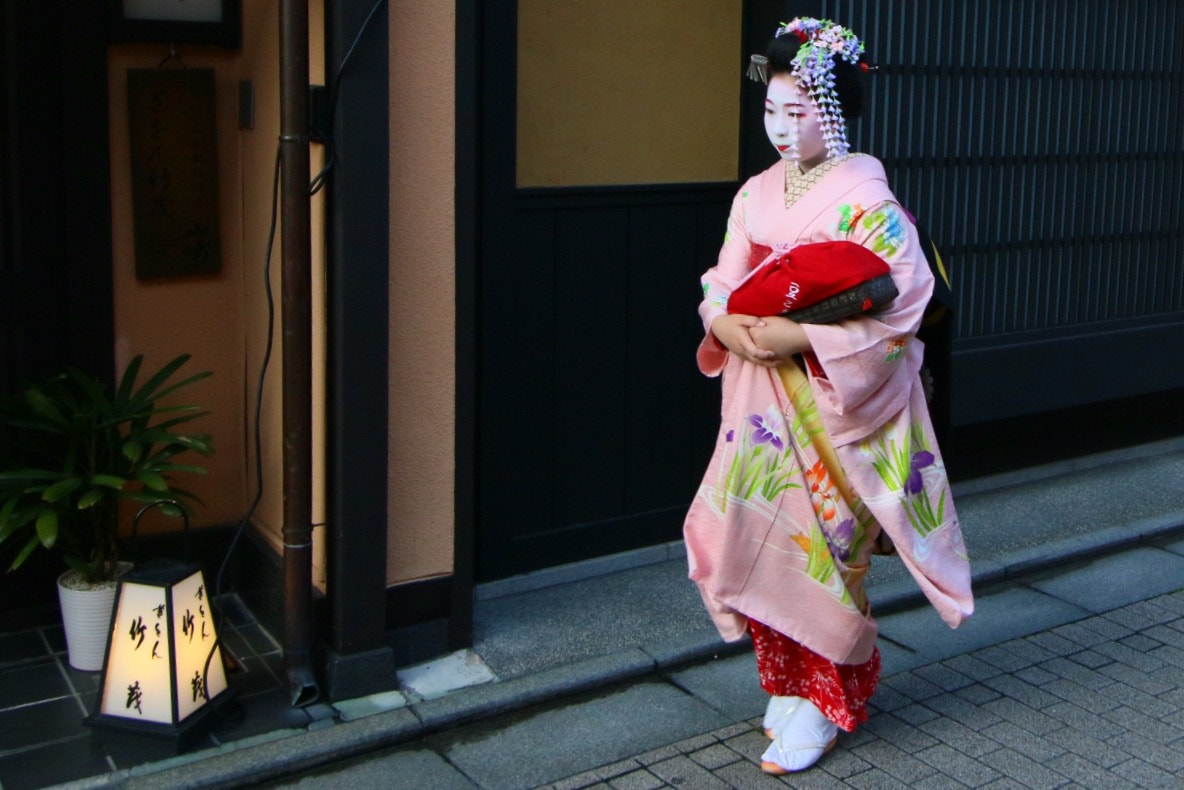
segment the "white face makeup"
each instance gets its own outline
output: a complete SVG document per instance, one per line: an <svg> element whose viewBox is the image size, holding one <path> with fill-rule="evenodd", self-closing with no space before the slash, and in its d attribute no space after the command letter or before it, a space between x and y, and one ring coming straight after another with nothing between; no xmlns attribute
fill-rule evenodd
<svg viewBox="0 0 1184 790"><path fill-rule="evenodd" d="M768 79L764 121L768 137L783 159L790 163L799 165L804 172L827 159L827 149L819 126L816 108L806 94L799 89L795 80L787 74L777 74Z"/></svg>

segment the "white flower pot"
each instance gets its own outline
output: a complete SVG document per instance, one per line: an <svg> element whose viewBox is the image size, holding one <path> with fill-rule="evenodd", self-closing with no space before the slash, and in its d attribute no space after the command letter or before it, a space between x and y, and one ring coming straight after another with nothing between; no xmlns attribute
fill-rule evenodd
<svg viewBox="0 0 1184 790"><path fill-rule="evenodd" d="M74 571L67 571L58 577L58 593L68 651L68 663L77 670L96 672L102 670L108 637L111 627L117 582L113 581L96 584L81 582ZM121 563L121 574L131 567L131 563Z"/></svg>

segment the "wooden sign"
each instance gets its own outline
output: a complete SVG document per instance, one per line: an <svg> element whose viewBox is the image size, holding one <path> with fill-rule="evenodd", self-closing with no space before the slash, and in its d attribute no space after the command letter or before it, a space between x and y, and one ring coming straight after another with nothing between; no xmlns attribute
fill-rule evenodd
<svg viewBox="0 0 1184 790"><path fill-rule="evenodd" d="M221 269L218 165L216 140L214 71L210 69L161 69L132 69L128 71L128 97L136 278L143 279L216 273Z"/></svg>

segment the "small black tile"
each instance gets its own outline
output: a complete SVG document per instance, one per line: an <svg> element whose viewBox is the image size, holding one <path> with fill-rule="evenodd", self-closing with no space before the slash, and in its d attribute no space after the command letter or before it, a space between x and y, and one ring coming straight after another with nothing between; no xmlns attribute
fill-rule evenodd
<svg viewBox="0 0 1184 790"><path fill-rule="evenodd" d="M83 722L84 715L76 698L69 697L0 712L0 744L4 744L4 749L17 749L79 735L86 731Z"/></svg>
<svg viewBox="0 0 1184 790"><path fill-rule="evenodd" d="M71 691L54 658L46 659L0 670L0 709L69 696Z"/></svg>
<svg viewBox="0 0 1184 790"><path fill-rule="evenodd" d="M213 734L221 744L276 730L307 727L312 720L308 713L300 708L292 707L288 693L284 688L244 697L237 697L213 715L222 717L222 721L214 725Z"/></svg>
<svg viewBox="0 0 1184 790"><path fill-rule="evenodd" d="M236 594L225 594L217 598L218 611L228 623L238 626L243 626L256 622L255 617Z"/></svg>
<svg viewBox="0 0 1184 790"><path fill-rule="evenodd" d="M80 670L70 666L65 656L60 656L59 661L75 690L80 693L96 690L99 686L102 677L101 672L92 672Z"/></svg>
<svg viewBox="0 0 1184 790"><path fill-rule="evenodd" d="M70 740L33 748L0 758L0 784L6 790L23 790L48 786L108 773L110 769L104 750L86 734Z"/></svg>
<svg viewBox="0 0 1184 790"><path fill-rule="evenodd" d="M170 759L181 753L187 753L215 747L215 743L207 735L197 736L195 741L183 751L178 748L178 742L170 736L164 735L138 733L119 729L94 726L93 739L102 745L118 769L126 769L145 764Z"/></svg>
<svg viewBox="0 0 1184 790"><path fill-rule="evenodd" d="M262 658L253 657L242 662L242 671L228 675L228 682L230 687L236 690L239 695L246 696L282 688L282 684Z"/></svg>
<svg viewBox="0 0 1184 790"><path fill-rule="evenodd" d="M9 634L0 635L0 666L48 655L45 643L37 630L33 629Z"/></svg>
<svg viewBox="0 0 1184 790"><path fill-rule="evenodd" d="M66 653L68 648L64 632L64 627L60 625L42 627L41 632L48 643L51 650L54 654L61 654Z"/></svg>

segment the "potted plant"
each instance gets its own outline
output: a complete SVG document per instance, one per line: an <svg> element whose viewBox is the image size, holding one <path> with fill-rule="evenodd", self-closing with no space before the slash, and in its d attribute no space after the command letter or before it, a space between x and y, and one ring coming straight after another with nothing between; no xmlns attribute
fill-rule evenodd
<svg viewBox="0 0 1184 790"><path fill-rule="evenodd" d="M22 393L0 400L0 546L17 550L8 570L17 570L38 547L59 552L69 568L58 580L71 666L92 672L101 669L117 576L131 566L120 562L120 516L123 503L143 504L170 499L169 508L176 514L197 497L174 484L174 473L206 473L205 467L177 462L176 457L190 451L209 457L212 453L209 436L180 433L178 427L207 413L194 405L158 405L163 398L212 374L204 371L172 383L170 379L190 357L184 354L170 361L140 385L136 385L144 357L132 359L115 390L75 369L26 387ZM71 608L80 591L98 594L90 610L78 615ZM94 637L98 647L85 644Z"/></svg>

